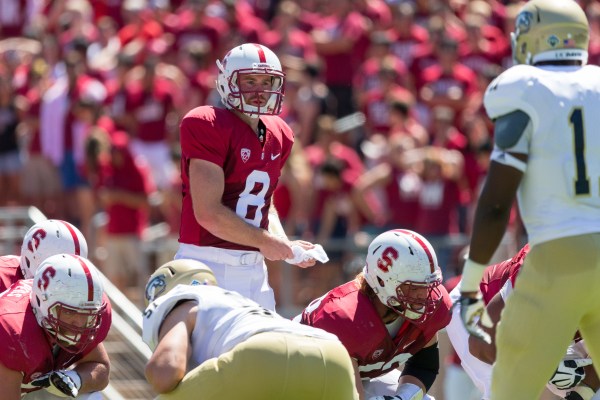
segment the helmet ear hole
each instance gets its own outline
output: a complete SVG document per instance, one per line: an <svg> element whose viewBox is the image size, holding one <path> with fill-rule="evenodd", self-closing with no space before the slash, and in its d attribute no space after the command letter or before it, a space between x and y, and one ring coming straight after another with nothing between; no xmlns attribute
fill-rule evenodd
<svg viewBox="0 0 600 400"><path fill-rule="evenodd" d="M25 257L25 260L27 268L30 268L30 261L28 257Z"/></svg>
<svg viewBox="0 0 600 400"><path fill-rule="evenodd" d="M385 283L382 278L378 276L377 279L380 286L383 287L385 286Z"/></svg>

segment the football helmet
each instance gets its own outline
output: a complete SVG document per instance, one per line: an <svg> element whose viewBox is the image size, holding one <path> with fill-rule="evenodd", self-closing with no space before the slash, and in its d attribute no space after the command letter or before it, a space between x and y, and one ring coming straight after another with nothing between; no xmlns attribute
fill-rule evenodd
<svg viewBox="0 0 600 400"><path fill-rule="evenodd" d="M45 331L52 343L71 353L78 353L82 351L94 340L97 331L101 324L103 312L107 305L103 299L104 290L101 278L95 266L88 260L79 256L67 254L58 254L48 258L41 263L34 276L30 301L38 323Z"/></svg>
<svg viewBox="0 0 600 400"><path fill-rule="evenodd" d="M441 272L434 249L424 237L413 231L402 229L388 231L376 237L369 246L363 273L367 283L373 290L381 302L389 307L401 316L416 324L424 322L428 316L434 313L442 297L439 287L442 281Z"/></svg>
<svg viewBox="0 0 600 400"><path fill-rule="evenodd" d="M588 57L588 46L590 37L588 21L584 12L575 0L530 0L521 9L515 20L515 30L511 35L511 41L513 57L515 64L533 64L542 61L579 60L586 65Z"/></svg>
<svg viewBox="0 0 600 400"><path fill-rule="evenodd" d="M150 277L145 288L145 300L146 306L160 296L166 293L179 284L192 285L218 285L212 270L203 263L196 260L188 259L177 259L168 262L159 267Z"/></svg>
<svg viewBox="0 0 600 400"><path fill-rule="evenodd" d="M284 74L278 57L268 48L260 44L246 43L231 49L221 61L217 59L218 75L216 82L216 88L220 95L223 104L230 109L235 109L252 118L256 118L260 115L278 115L281 111L284 94ZM244 74L260 74L272 76L272 85L271 90L249 91L243 91L239 85L239 77ZM270 96L264 106L253 106L246 103L243 95L252 93L263 93Z"/></svg>
<svg viewBox="0 0 600 400"><path fill-rule="evenodd" d="M25 234L21 248L20 263L21 270L25 279L32 279L39 265L47 258L54 255L63 253L77 255L86 258L88 254L88 248L87 243L82 233L73 225L65 221L52 219L43 221L32 226Z"/></svg>

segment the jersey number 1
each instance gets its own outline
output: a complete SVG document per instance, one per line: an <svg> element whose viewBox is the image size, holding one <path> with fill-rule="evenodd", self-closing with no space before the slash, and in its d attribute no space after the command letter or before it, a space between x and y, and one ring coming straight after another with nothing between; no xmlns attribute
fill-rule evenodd
<svg viewBox="0 0 600 400"><path fill-rule="evenodd" d="M590 187L589 180L587 176L587 172L584 153L585 147L585 142L583 120L583 113L581 108L575 108L570 115L570 124L572 128L574 136L574 144L576 168L575 193L577 195L590 195Z"/></svg>

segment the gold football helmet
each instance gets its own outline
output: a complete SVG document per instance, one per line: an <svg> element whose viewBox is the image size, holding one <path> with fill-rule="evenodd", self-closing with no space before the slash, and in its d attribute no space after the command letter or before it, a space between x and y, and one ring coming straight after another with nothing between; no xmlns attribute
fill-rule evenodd
<svg viewBox="0 0 600 400"><path fill-rule="evenodd" d="M212 270L202 262L190 259L176 259L168 262L159 267L150 277L145 288L145 302L146 306L160 296L166 293L179 284L192 285L211 285L216 286L217 282Z"/></svg>
<svg viewBox="0 0 600 400"><path fill-rule="evenodd" d="M512 52L515 64L534 64L541 61L579 60L585 65L588 59L589 25L585 13L574 0L530 0L521 9L515 20L515 30L511 35Z"/></svg>

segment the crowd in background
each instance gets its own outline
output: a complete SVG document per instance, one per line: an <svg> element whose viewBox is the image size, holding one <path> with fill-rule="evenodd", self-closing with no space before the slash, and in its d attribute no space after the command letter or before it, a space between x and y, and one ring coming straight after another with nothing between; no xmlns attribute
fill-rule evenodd
<svg viewBox="0 0 600 400"><path fill-rule="evenodd" d="M286 73L283 117L293 129L297 139L275 194L275 203L288 235L323 244L332 262L306 271L294 271L294 302L301 306L338 284L356 270L354 248L369 242L364 238L398 226L417 231L434 243L446 279L456 275L461 247L448 245L447 239L459 235L468 236L473 209L493 145L493 127L481 104L485 87L512 62L509 36L521 2L506 0L44 0L2 0L0 8L0 206L35 205L49 218L65 219L77 225L91 244L91 258L117 286L136 300L153 267L174 255L179 228L181 193L178 122L192 107L208 104L220 106L214 86L217 58L237 44L254 42L266 45L278 55ZM581 0L591 25L590 63L600 63L600 2ZM169 226L164 249L151 263L141 247L150 226ZM515 253L523 233L515 210L504 259ZM271 267L274 280L281 271Z"/></svg>

